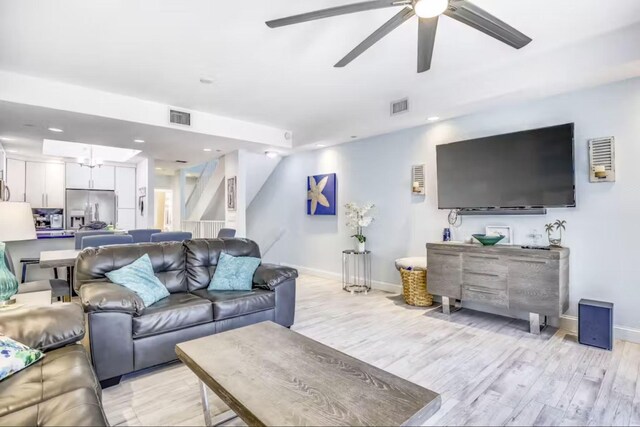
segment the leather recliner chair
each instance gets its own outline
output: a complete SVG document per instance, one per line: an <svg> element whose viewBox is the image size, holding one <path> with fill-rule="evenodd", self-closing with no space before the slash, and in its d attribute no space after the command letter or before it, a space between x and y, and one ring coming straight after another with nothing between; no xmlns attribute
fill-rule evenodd
<svg viewBox="0 0 640 427"><path fill-rule="evenodd" d="M0 426L7 426L109 426L101 404L101 389L84 347L79 342L85 334L84 312L77 303L64 303L44 306L12 309L0 312L0 333L28 346L45 352L45 357L32 365L0 381Z"/></svg>
<svg viewBox="0 0 640 427"><path fill-rule="evenodd" d="M76 260L76 279L74 283L88 317L92 361L99 380L104 387L117 384L122 375L142 369L176 360L175 345L182 342L267 320L289 327L294 323L296 270L276 265L262 264L255 272L252 289L248 291L208 291L207 288L215 271L219 256L223 252L233 256L261 257L257 243L247 239L199 239L184 242L146 243L85 249ZM156 275L170 292L169 296L148 307L144 306L139 296L126 288L109 282L104 274L130 264L145 253L149 255Z"/></svg>

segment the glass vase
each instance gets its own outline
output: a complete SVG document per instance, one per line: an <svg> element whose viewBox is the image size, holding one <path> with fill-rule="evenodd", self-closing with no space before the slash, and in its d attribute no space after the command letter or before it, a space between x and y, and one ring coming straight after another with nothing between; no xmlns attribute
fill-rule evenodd
<svg viewBox="0 0 640 427"><path fill-rule="evenodd" d="M15 276L11 271L6 264L5 250L6 251L5 243L0 242L0 305L8 304L12 296L18 292L18 282Z"/></svg>

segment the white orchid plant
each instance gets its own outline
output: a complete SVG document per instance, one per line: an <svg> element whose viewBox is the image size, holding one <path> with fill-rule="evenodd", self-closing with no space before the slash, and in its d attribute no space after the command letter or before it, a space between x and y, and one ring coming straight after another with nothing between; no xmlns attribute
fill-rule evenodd
<svg viewBox="0 0 640 427"><path fill-rule="evenodd" d="M347 225L356 232L351 237L355 238L361 243L366 243L366 237L363 233L363 229L369 226L374 221L374 217L370 215L366 215L376 206L374 204L368 203L361 207L355 203L351 202L345 205L347 218L348 218Z"/></svg>

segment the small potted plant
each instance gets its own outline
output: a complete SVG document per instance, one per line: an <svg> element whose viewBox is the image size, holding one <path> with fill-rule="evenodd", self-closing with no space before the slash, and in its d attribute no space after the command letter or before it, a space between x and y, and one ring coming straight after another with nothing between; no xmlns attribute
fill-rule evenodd
<svg viewBox="0 0 640 427"><path fill-rule="evenodd" d="M363 233L364 228L368 227L374 219L372 216L366 214L376 206L370 203L360 207L356 203L350 202L345 205L347 218L348 216L347 226L354 230L354 234L350 236L356 238L356 252L365 252L366 248L366 237Z"/></svg>
<svg viewBox="0 0 640 427"><path fill-rule="evenodd" d="M545 229L547 233L550 246L560 247L562 242L562 232L566 230L566 220L557 220L553 223L545 224ZM559 233L557 236L553 233L557 231Z"/></svg>

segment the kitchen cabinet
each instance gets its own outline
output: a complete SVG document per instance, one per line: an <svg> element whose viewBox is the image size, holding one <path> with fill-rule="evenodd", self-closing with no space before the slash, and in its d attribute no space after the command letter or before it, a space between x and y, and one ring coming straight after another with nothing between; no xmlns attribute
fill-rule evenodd
<svg viewBox="0 0 640 427"><path fill-rule="evenodd" d="M115 190L115 167L104 165L100 167L91 168L75 163L66 163L65 171L66 188L75 189Z"/></svg>
<svg viewBox="0 0 640 427"><path fill-rule="evenodd" d="M117 200L117 207L120 209L136 209L136 169L128 167L115 167L115 188Z"/></svg>
<svg viewBox="0 0 640 427"><path fill-rule="evenodd" d="M45 163L45 202L47 208L55 208L64 209L65 205L65 168L64 164L54 163Z"/></svg>
<svg viewBox="0 0 640 427"><path fill-rule="evenodd" d="M92 185L91 189L100 190L115 190L115 167L106 165L101 167L96 167L91 170L91 175Z"/></svg>
<svg viewBox="0 0 640 427"><path fill-rule="evenodd" d="M33 208L64 208L64 199L65 195L64 182L64 165L60 164L36 162L26 162L26 174L25 185L26 201L30 203Z"/></svg>
<svg viewBox="0 0 640 427"><path fill-rule="evenodd" d="M26 201L25 196L26 198L26 162L22 160L11 159L7 159L6 180L6 184L9 189L10 195L9 201L16 202L22 202Z"/></svg>
<svg viewBox="0 0 640 427"><path fill-rule="evenodd" d="M88 189L92 187L90 187L91 175L91 169L87 167L84 167L77 163L66 163L65 168L66 172L65 174L66 188L71 189Z"/></svg>
<svg viewBox="0 0 640 427"><path fill-rule="evenodd" d="M120 230L131 230L136 228L135 223L136 209L119 208L117 211L116 227Z"/></svg>

